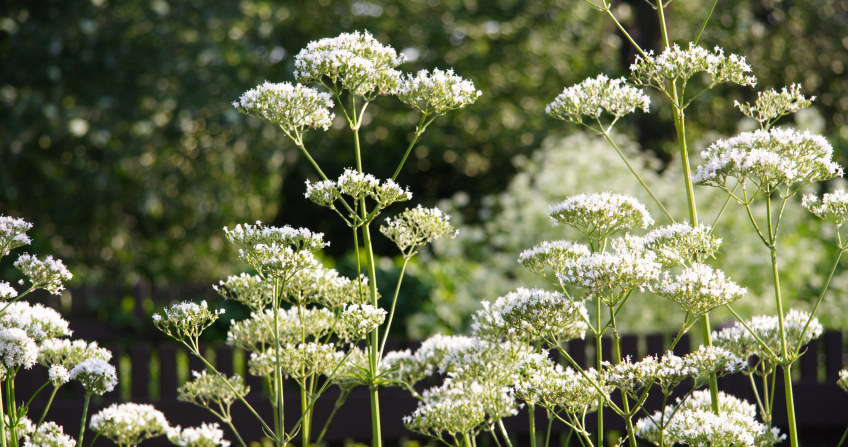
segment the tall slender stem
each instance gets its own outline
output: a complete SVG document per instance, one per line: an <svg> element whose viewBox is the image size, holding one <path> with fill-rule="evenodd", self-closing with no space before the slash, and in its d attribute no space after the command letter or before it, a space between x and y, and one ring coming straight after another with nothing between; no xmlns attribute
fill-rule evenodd
<svg viewBox="0 0 848 447"><path fill-rule="evenodd" d="M4 411L5 404L4 397L8 400L9 396L3 396L2 390L2 386L0 386L0 447L7 447L6 424L5 409Z"/></svg>
<svg viewBox="0 0 848 447"><path fill-rule="evenodd" d="M378 387L374 380L378 372L380 359L378 350L380 341L379 336L379 326L369 334L367 340L368 344L370 379L369 390L372 424L372 447L382 447ZM369 292L371 306L378 307L377 294L375 258L371 241L369 224L365 223L362 227L363 242L366 252L369 281ZM362 173L361 151L358 127L358 122L354 130L354 142L358 172ZM360 211L364 222L367 215L365 200L363 197L360 201Z"/></svg>
<svg viewBox="0 0 848 447"><path fill-rule="evenodd" d="M628 160L621 149L616 142L612 139L607 130L602 128L605 139L611 144L627 167L643 188L660 208L663 213L664 213L671 223L674 223L674 219L660 201L654 194L648 185L644 181Z"/></svg>
<svg viewBox="0 0 848 447"><path fill-rule="evenodd" d="M284 417L283 375L281 361L281 356L279 334L279 303L283 288L279 283L279 279L275 279L273 292L274 294L272 306L274 326L274 341L275 357L274 380L274 400L277 413L275 421L278 444L285 432Z"/></svg>
<svg viewBox="0 0 848 447"><path fill-rule="evenodd" d="M790 445L793 447L798 447L798 437L796 425L796 421L794 407L794 398L793 394L791 370L792 364L790 363L783 366L784 384L787 412L787 422L789 426L789 435Z"/></svg>
<svg viewBox="0 0 848 447"><path fill-rule="evenodd" d="M87 416L90 400L92 393L87 391L85 395L81 420L79 436L78 437L77 446L82 446L83 438L84 438L85 424Z"/></svg>
<svg viewBox="0 0 848 447"><path fill-rule="evenodd" d="M635 434L635 430L632 421L632 417L630 409L629 399L626 392L624 390L620 390L622 399L622 404L628 437L630 447L636 447L637 445ZM614 360L618 365L622 360L620 345L620 338L615 323L615 314L612 308L610 308L610 313L611 325L613 332L613 338Z"/></svg>
<svg viewBox="0 0 848 447"><path fill-rule="evenodd" d="M395 312L401 284L410 258L405 256L403 263L398 279L385 329L385 330L378 354L380 358L382 358L389 333L389 330L392 324L393 318Z"/></svg>
<svg viewBox="0 0 848 447"><path fill-rule="evenodd" d="M532 403L528 403L528 421L530 433L529 432L530 438L530 447L537 447L536 440L535 417L535 405Z"/></svg>
<svg viewBox="0 0 848 447"><path fill-rule="evenodd" d="M596 365L597 371L603 371L602 360L602 333L600 329L601 327L601 300L600 296L595 297L596 303L596 322L598 330L596 333ZM599 447L604 445L604 423L603 412L604 404L606 399L602 396L598 396L597 424L597 444Z"/></svg>

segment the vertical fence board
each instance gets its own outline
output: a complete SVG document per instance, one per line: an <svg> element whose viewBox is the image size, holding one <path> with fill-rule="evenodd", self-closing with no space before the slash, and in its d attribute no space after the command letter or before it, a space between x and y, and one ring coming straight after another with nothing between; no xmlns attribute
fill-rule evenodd
<svg viewBox="0 0 848 447"><path fill-rule="evenodd" d="M233 355L233 350L229 346L223 345L215 347L215 357L216 359L215 364L217 370L230 377L234 372Z"/></svg>
<svg viewBox="0 0 848 447"><path fill-rule="evenodd" d="M664 337L662 334L648 334L646 337L646 347L647 349L646 356L649 355L659 356L663 354L665 350L665 346Z"/></svg>
<svg viewBox="0 0 848 447"><path fill-rule="evenodd" d="M842 368L843 354L843 346L842 333L838 331L828 331L823 334L823 338L825 349L825 354L826 376L828 381L835 381L838 377L838 371Z"/></svg>
<svg viewBox="0 0 848 447"><path fill-rule="evenodd" d="M150 401L151 358L151 347L148 343L140 342L132 345L129 352L131 363L131 396L134 401Z"/></svg>
<svg viewBox="0 0 848 447"><path fill-rule="evenodd" d="M806 351L799 361L800 366L801 382L814 383L818 381L819 359L819 340L813 340L805 347Z"/></svg>
<svg viewBox="0 0 848 447"><path fill-rule="evenodd" d="M178 385L177 380L178 371L177 370L177 358L178 346L170 343L160 345L158 352L159 354L160 371L159 382L160 398L164 400L176 399Z"/></svg>

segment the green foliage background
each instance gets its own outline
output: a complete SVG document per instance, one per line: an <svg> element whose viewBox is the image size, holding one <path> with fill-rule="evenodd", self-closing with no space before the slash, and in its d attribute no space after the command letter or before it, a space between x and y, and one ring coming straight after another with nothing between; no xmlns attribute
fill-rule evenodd
<svg viewBox="0 0 848 447"><path fill-rule="evenodd" d="M477 104L440 120L425 134L400 182L409 185L419 200L431 203L461 191L468 199L458 211L465 222L476 223L490 215L480 212L483 198L502 190L516 171L549 136L564 136L571 129L544 116L544 106L566 86L602 72L622 76L634 56L607 19L584 3L575 1L469 0L382 2L320 0L279 2L248 0L233 2L144 0L82 0L35 2L9 0L0 8L0 212L35 222L33 251L53 253L66 260L80 283L211 282L233 272L232 256L222 239L221 226L254 220L314 228L347 239L347 231L328 214L303 200L303 181L313 174L279 130L236 113L229 102L262 81L292 81L293 56L311 40L363 28L411 57L404 70L451 66L485 93ZM848 5L838 0L758 1L720 3L703 39L705 47L717 44L748 57L764 89L799 81L815 96L820 126L842 153L848 145L848 39ZM379 178L390 175L414 127L414 116L387 97L368 109L377 120L365 128L366 162ZM729 113L731 96L719 89L691 114L706 124L692 132L693 141L737 131L738 115ZM660 113L630 121L628 131L643 149L659 155L658 171L671 159L666 150L670 117ZM331 129L326 135L313 131L306 142L331 177L346 166L350 144ZM616 13L646 48L657 40L652 11L640 0L613 1ZM672 35L691 38L710 5L679 1L671 3ZM338 257L349 247L337 242L330 254ZM737 91L733 96L752 97L754 92ZM416 289L426 297L425 278Z"/></svg>

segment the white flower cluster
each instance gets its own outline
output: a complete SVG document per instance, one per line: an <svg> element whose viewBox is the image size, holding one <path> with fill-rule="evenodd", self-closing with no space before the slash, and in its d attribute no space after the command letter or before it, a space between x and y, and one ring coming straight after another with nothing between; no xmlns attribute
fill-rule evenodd
<svg viewBox="0 0 848 447"><path fill-rule="evenodd" d="M383 309L367 304L351 304L345 306L339 317L339 325L336 329L338 336L343 339L349 341L357 341L362 339L369 333L381 325L385 320L387 312Z"/></svg>
<svg viewBox="0 0 848 447"><path fill-rule="evenodd" d="M70 379L79 381L87 392L102 395L113 390L118 381L115 367L103 360L98 358L89 358L78 364L70 371L69 375Z"/></svg>
<svg viewBox="0 0 848 447"><path fill-rule="evenodd" d="M336 325L337 320L330 310L323 308L308 308L301 310L297 308L278 309L276 324L280 343L285 344L299 342L302 337L317 339L326 335L329 330ZM228 344L250 351L263 351L274 343L274 331L275 323L272 309L266 309L260 312L252 312L249 318L238 321L232 321L227 339Z"/></svg>
<svg viewBox="0 0 848 447"><path fill-rule="evenodd" d="M0 281L0 301L5 300L10 300L16 298L18 294L17 290L12 287L8 282Z"/></svg>
<svg viewBox="0 0 848 447"><path fill-rule="evenodd" d="M738 285L725 277L724 273L720 270L716 270L706 264L694 263L690 266L685 268L673 278L665 272L656 289L657 294L678 303L683 310L694 315L703 315L717 307L734 302L747 293L747 289Z"/></svg>
<svg viewBox="0 0 848 447"><path fill-rule="evenodd" d="M284 83L271 83L267 82L243 93L238 101L233 102L233 107L245 114L266 120L281 127L288 134L293 137L299 136L306 127L328 129L332 122L334 116L330 111L334 104L330 94L320 92L313 88L298 84Z"/></svg>
<svg viewBox="0 0 848 447"><path fill-rule="evenodd" d="M374 200L380 208L384 208L394 203L412 199L412 194L408 189L404 189L390 179L382 181L370 174L364 174L352 169L348 168L339 177L336 181L327 180L314 183L307 180L305 197L319 205L332 208L337 200L344 194L349 196L356 200L367 198ZM359 217L350 216L355 219Z"/></svg>
<svg viewBox="0 0 848 447"><path fill-rule="evenodd" d="M296 381L301 382L312 375L321 375L330 376L335 368L339 365L344 357L344 353L335 349L335 345L331 343L327 344L315 342L308 342L299 344L289 344L280 347L280 361L283 373ZM249 370L252 375L269 377L273 374L276 362L275 349L269 348L264 352L251 354L249 362Z"/></svg>
<svg viewBox="0 0 848 447"><path fill-rule="evenodd" d="M228 440L224 439L224 435L223 431L217 423L212 424L204 423L197 427L187 427L183 429L179 426L167 428L166 434L169 441L176 446L185 447L229 447L230 443Z"/></svg>
<svg viewBox="0 0 848 447"><path fill-rule="evenodd" d="M65 434L62 427L53 422L48 421L41 424L33 431L25 436L23 446L26 447L76 447L76 441L70 436Z"/></svg>
<svg viewBox="0 0 848 447"><path fill-rule="evenodd" d="M662 412L658 411L651 416L638 421L636 425L636 435L658 445L662 443L666 445L681 444L696 447L715 447L748 446L765 447L774 445L784 439L777 428L770 428L756 420L756 411L755 406L719 391L719 415L715 414L710 407L711 401L709 390L695 391L691 397L685 400L678 399L676 404L666 406Z"/></svg>
<svg viewBox="0 0 848 447"><path fill-rule="evenodd" d="M393 218L387 218L385 225L380 225L380 232L396 244L405 257L409 258L415 254L421 246L445 235L455 237L458 231L450 224L450 216L446 214L437 208L425 208L419 205L415 208L407 209Z"/></svg>
<svg viewBox="0 0 848 447"><path fill-rule="evenodd" d="M0 329L0 357L4 366L8 369L13 369L21 367L28 369L32 367L36 361L38 353L38 348L35 341L23 330L18 328L4 327Z"/></svg>
<svg viewBox="0 0 848 447"><path fill-rule="evenodd" d="M404 55L399 55L393 48L381 44L367 31L362 33L344 33L334 38L326 38L311 42L295 56L295 67L294 78L300 82L322 82L326 78L331 83L351 92L356 95L370 97L377 94L393 94L398 90L401 74L394 68L405 60Z"/></svg>
<svg viewBox="0 0 848 447"><path fill-rule="evenodd" d="M564 271L555 275L563 283L589 290L590 295L600 297L607 305L614 306L626 292L637 289L643 290L650 289L659 276L661 265L655 261L655 256L650 252L619 251L614 253L595 253L572 260L567 260L563 263Z"/></svg>
<svg viewBox="0 0 848 447"><path fill-rule="evenodd" d="M520 288L497 299L494 303L482 302L483 307L473 315L472 330L477 336L489 339L510 338L514 336L550 339L554 336L560 341L584 337L587 329L588 314L583 303L569 300L561 293L535 289Z"/></svg>
<svg viewBox="0 0 848 447"><path fill-rule="evenodd" d="M822 181L842 175L842 168L832 160L833 148L825 138L806 131L802 132L792 129L783 129L773 128L769 131L761 130L746 132L727 140L718 140L701 153L705 164L698 166L693 181L700 183L725 187L729 176L740 181L752 181L759 188L772 187L784 184L788 187L795 185L801 186L814 182Z"/></svg>
<svg viewBox="0 0 848 447"><path fill-rule="evenodd" d="M597 373L594 369L585 370L585 376L571 368L566 368L548 361L548 365L542 364L537 368L529 368L524 370L521 378L515 388L516 397L525 401L534 403L554 411L559 408L570 414L584 414L596 409L599 398L606 399L612 390ZM598 390L604 390L603 394Z"/></svg>
<svg viewBox="0 0 848 447"><path fill-rule="evenodd" d="M22 219L3 215L0 215L0 258L9 254L11 250L21 246L30 244L31 240L25 233L32 228L32 224Z"/></svg>
<svg viewBox="0 0 848 447"><path fill-rule="evenodd" d="M181 386L178 390L178 400L185 402L190 402L204 407L208 407L213 403L224 408L228 407L240 397L247 395L251 389L244 382L243 378L239 375L235 375L231 377L223 377L213 374L208 374L205 370L201 372L192 371L193 378Z"/></svg>
<svg viewBox="0 0 848 447"><path fill-rule="evenodd" d="M802 206L806 207L812 214L840 228L844 223L848 222L848 194L843 188L830 193L824 193L820 201L815 194L808 194L803 197L802 202Z"/></svg>
<svg viewBox="0 0 848 447"><path fill-rule="evenodd" d="M734 100L734 105L746 116L757 121L763 126L770 122L790 113L794 113L804 108L809 107L816 98L814 96L808 99L801 92L801 84L792 84L791 86L782 88L781 92L771 89L762 92L758 92L757 99L753 105L749 103L742 104Z"/></svg>
<svg viewBox="0 0 848 447"><path fill-rule="evenodd" d="M204 330L210 326L225 312L224 309L218 309L212 312L208 307L207 303L204 299L200 304L187 301L167 307L163 311L163 315L157 313L153 315L153 321L155 326L161 331L178 341L182 341L186 339L196 339Z"/></svg>
<svg viewBox="0 0 848 447"><path fill-rule="evenodd" d="M116 403L105 408L92 416L89 425L90 429L108 438L118 445L125 445L134 446L145 440L166 434L169 425L163 413L148 404L125 403L121 404Z"/></svg>
<svg viewBox="0 0 848 447"><path fill-rule="evenodd" d="M587 79L577 85L565 88L546 108L546 113L555 118L581 124L584 116L597 119L605 112L613 116L617 119L632 112L639 107L644 112L649 112L650 99L643 91L627 84L624 78L610 79L604 75L597 76L599 77Z"/></svg>
<svg viewBox="0 0 848 447"><path fill-rule="evenodd" d="M273 284L264 280L259 276L242 273L239 275L230 276L225 280L220 281L217 285L212 285L213 289L226 299L237 301L243 304L252 310L259 310L271 304L274 298L273 293Z"/></svg>
<svg viewBox="0 0 848 447"><path fill-rule="evenodd" d="M39 364L45 366L60 365L66 369L70 369L88 359L99 359L106 362L112 359L112 353L107 349L98 346L97 342L88 343L83 340L72 340L53 338L42 341L39 347L38 360Z"/></svg>
<svg viewBox="0 0 848 447"><path fill-rule="evenodd" d="M70 381L70 374L69 370L65 367L61 365L51 365L48 370L48 378L54 387L58 387Z"/></svg>
<svg viewBox="0 0 848 447"><path fill-rule="evenodd" d="M335 269L329 269L318 265L314 268L296 272L288 281L283 292L283 298L294 304L307 304L312 303L332 309L341 309L345 304L358 302L367 298L367 294L359 292L368 289L368 278L363 275L356 281L340 275Z"/></svg>
<svg viewBox="0 0 848 447"><path fill-rule="evenodd" d="M848 392L848 369L843 369L839 371L838 376L837 385L841 388L847 392Z"/></svg>
<svg viewBox="0 0 848 447"><path fill-rule="evenodd" d="M518 262L534 273L544 276L547 269L550 268L555 274L564 272L566 263L590 255L589 247L585 245L566 240L558 240L556 241L546 241L539 244L530 249L525 250L519 255Z"/></svg>
<svg viewBox="0 0 848 447"><path fill-rule="evenodd" d="M474 434L480 425L486 422L487 413L486 409L487 403L491 406L489 389L478 383L454 382L447 380L442 386L425 390L422 396L422 400L412 415L403 417L403 422L406 428L412 431L437 438L441 438L443 433L460 437L466 434ZM501 397L494 402L497 409L509 414L514 401L508 394L508 390L502 390L496 397Z"/></svg>
<svg viewBox="0 0 848 447"><path fill-rule="evenodd" d="M632 196L608 193L597 193L595 194L579 194L568 198L562 202L549 208L548 215L555 221L572 226L587 235L601 239L617 231L635 228L646 228L654 222L644 205Z"/></svg>
<svg viewBox="0 0 848 447"><path fill-rule="evenodd" d="M34 288L42 288L55 295L60 295L64 288L64 282L71 280L73 276L61 260L55 259L49 255L42 260L28 253L24 253L18 257L14 264L15 267L28 277Z"/></svg>
<svg viewBox="0 0 848 447"><path fill-rule="evenodd" d="M698 73L707 73L711 78L711 84L724 83L732 83L752 86L756 85L756 78L746 74L752 71L744 57L733 54L726 56L721 48L717 47L711 52L690 42L688 50L683 50L676 44L668 48L658 56L654 56L653 52L648 52L644 57L638 56L630 68L637 83L644 85L651 85L662 88L666 80L680 80L685 82Z"/></svg>
<svg viewBox="0 0 848 447"><path fill-rule="evenodd" d="M715 345L722 347L745 359L756 354L760 359L769 359L775 362L779 359L774 358L764 349L753 335L742 324L737 322L732 326L713 333L712 338ZM785 316L784 321L787 349L790 354L822 334L823 328L816 317L809 321L810 313L792 308ZM761 315L753 317L745 323L774 354L780 355L782 342L780 332L778 316Z"/></svg>
<svg viewBox="0 0 848 447"><path fill-rule="evenodd" d="M434 69L431 74L428 70L421 70L416 75L409 74L403 77L398 88L397 95L400 100L418 110L424 115L437 114L444 114L449 111L464 107L475 102L482 93L474 87L474 83L458 76L450 69L446 70Z"/></svg>
<svg viewBox="0 0 848 447"><path fill-rule="evenodd" d="M5 312L0 318L0 328L14 328L21 329L36 342L40 342L48 338L68 336L72 334L67 321L63 319L60 313L51 308L46 307L40 304L36 304L32 305L27 302L19 301L8 305Z"/></svg>
<svg viewBox="0 0 848 447"><path fill-rule="evenodd" d="M323 233L314 233L304 228L295 229L289 226L279 227L265 226L258 222L254 225L246 224L238 224L232 229L224 228L226 238L239 249L240 258L262 275L266 277L284 278L299 270L313 267L318 263L312 253L328 245L323 239Z"/></svg>
<svg viewBox="0 0 848 447"><path fill-rule="evenodd" d="M664 394L668 394L678 385L685 380L690 379L697 380L714 374L721 376L742 370L748 364L745 360L729 351L715 346L700 346L698 350L681 357L669 351L660 358L648 356L638 362L632 363L629 357L614 366L605 361L604 382L625 392L632 393L655 384L661 388Z"/></svg>
<svg viewBox="0 0 848 447"><path fill-rule="evenodd" d="M713 256L718 250L721 244L722 240L711 233L711 227L701 225L694 227L684 223L682 224L674 224L654 229L641 238L641 246L655 253L659 262L667 266L687 265L694 260L702 259Z"/></svg>

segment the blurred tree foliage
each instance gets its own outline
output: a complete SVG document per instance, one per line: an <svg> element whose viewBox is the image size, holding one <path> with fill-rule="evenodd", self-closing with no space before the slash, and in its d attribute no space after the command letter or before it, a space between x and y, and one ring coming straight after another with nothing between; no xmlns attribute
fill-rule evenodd
<svg viewBox="0 0 848 447"><path fill-rule="evenodd" d="M0 213L24 217L36 224L33 234L39 252L52 252L65 259L83 282L210 281L232 272L232 259L222 238L221 226L252 220L304 226L346 236L346 228L334 226L334 218L303 200L303 181L313 174L279 130L236 113L229 104L244 91L264 81L291 81L294 55L311 40L363 28L410 56L404 70L451 66L485 92L478 104L440 120L424 135L400 182L409 185L419 201L430 201L464 190L472 200L503 188L518 162L528 156L547 135L564 133L567 127L549 121L543 106L566 86L598 72L624 74L632 56L607 20L584 3L575 1L479 0L407 0L403 2L319 1L78 0L37 2L7 0L0 7ZM800 81L818 97L828 133L848 141L848 78L848 39L844 35L848 5L839 0L722 2L703 42L748 55L765 87ZM365 128L366 162L381 178L390 175L414 128L414 116L390 98L382 98L369 109L374 120ZM349 144L331 131L310 133L306 143L331 176L351 164ZM625 25L647 41L656 40L650 9L640 0L628 0L614 5ZM673 2L674 22L679 29L697 29L709 5L696 2ZM644 121L635 126L645 147L662 153L662 134ZM732 132L738 120L724 109L709 122L720 132ZM333 255L349 249L336 243Z"/></svg>

